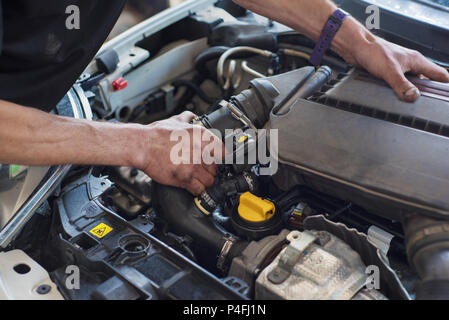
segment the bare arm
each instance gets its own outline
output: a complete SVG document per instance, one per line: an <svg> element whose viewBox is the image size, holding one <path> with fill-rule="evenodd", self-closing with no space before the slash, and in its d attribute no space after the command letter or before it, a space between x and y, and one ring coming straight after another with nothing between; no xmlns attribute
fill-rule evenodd
<svg viewBox="0 0 449 320"><path fill-rule="evenodd" d="M51 115L41 111L0 100L0 163L10 164L37 165L74 164L106 165L129 166L144 170L148 175L157 181L165 184L182 187L196 194L201 193L205 187L214 184L215 165L191 164L174 165L169 157L171 148L176 142L170 141L170 134L176 130L185 130L190 133L192 126L187 123L195 116L187 112L169 119L145 126L137 124L122 124L75 119L61 116ZM221 141L210 133L211 139L221 147ZM189 146L189 150L196 147L203 149L205 145L197 146ZM204 128L198 127L205 134L209 134Z"/></svg>
<svg viewBox="0 0 449 320"><path fill-rule="evenodd" d="M133 153L132 144L125 141L139 141L138 137L140 133L138 126L125 124L117 125L104 122L92 122L64 117L51 115L35 109L21 106L5 101L0 101L0 163L18 163L26 165L35 165L66 164L70 163L81 164L132 165L131 157L125 155Z"/></svg>
<svg viewBox="0 0 449 320"><path fill-rule="evenodd" d="M445 69L434 64L417 52L394 44L375 36L353 18L348 16L333 41L332 48L344 58L347 62L364 68L376 76L383 79L393 88L400 99L411 102L416 100L419 96L419 90L405 78L404 73L409 72L419 75L423 75L435 81L449 82L449 74ZM317 41L328 18L337 8L333 2L328 0L233 0L238 4L260 14L289 26Z"/></svg>

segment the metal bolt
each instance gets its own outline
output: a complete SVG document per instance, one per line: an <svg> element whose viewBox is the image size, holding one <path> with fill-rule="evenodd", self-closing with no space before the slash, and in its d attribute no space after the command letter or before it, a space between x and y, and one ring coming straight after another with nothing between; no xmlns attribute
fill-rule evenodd
<svg viewBox="0 0 449 320"><path fill-rule="evenodd" d="M46 284L42 284L44 285L40 285L36 290L37 293L43 295L49 293L51 290L51 286L50 286Z"/></svg>

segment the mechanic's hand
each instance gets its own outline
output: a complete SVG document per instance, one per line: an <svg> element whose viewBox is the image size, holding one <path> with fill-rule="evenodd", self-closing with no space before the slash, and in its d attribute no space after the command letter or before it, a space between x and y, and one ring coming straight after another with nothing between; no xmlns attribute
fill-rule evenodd
<svg viewBox="0 0 449 320"><path fill-rule="evenodd" d="M433 63L427 59L420 53L389 42L373 35L369 35L367 40L357 46L355 45L350 55L343 56L348 63L362 67L377 77L385 80L394 90L399 98L404 101L412 102L419 98L420 94L419 90L403 74L409 72L418 76L423 76L431 80L442 82L449 82L449 74L447 70Z"/></svg>
<svg viewBox="0 0 449 320"><path fill-rule="evenodd" d="M155 122L147 126L145 134L148 138L149 143L141 162L138 167L156 181L160 183L186 189L195 195L202 193L206 188L213 185L216 172L216 163L207 164L201 159L200 164L194 164L193 159L193 155L199 155L206 151L212 160L215 157L221 157L225 155L225 149L221 140L211 132L201 126L189 124L190 121L195 118L194 114L187 111L165 120ZM179 143L183 143L185 148L190 151L190 160L188 164L174 164L170 157L172 149L175 145L179 148ZM172 134L184 133L188 132L190 141L186 141L182 139L175 141L169 141ZM202 139L199 141L193 141L193 135L194 129L201 133ZM221 150L221 155L214 155L212 150Z"/></svg>

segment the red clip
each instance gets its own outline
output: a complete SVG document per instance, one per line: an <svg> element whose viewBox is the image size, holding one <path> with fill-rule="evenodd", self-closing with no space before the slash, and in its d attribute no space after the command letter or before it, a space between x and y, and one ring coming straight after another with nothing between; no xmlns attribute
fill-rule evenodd
<svg viewBox="0 0 449 320"><path fill-rule="evenodd" d="M128 84L128 80L125 80L125 79L121 77L116 79L112 82L113 91L115 92L126 88Z"/></svg>

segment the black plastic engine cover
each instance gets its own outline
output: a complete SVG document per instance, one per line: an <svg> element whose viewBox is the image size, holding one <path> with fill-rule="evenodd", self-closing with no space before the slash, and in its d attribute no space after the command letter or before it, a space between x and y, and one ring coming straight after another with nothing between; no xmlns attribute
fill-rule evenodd
<svg viewBox="0 0 449 320"><path fill-rule="evenodd" d="M279 130L278 154L280 169L274 178L279 187L286 189L299 183L308 185L318 190L357 204L373 212L389 218L400 220L404 213L416 212L449 219L449 85L415 79L424 94L413 104L401 102L387 85L361 72L357 71L351 74L340 76L338 81L332 81L325 91L315 95L309 100L300 99L292 100L289 113L280 116L272 113L269 124L270 128Z"/></svg>
<svg viewBox="0 0 449 320"><path fill-rule="evenodd" d="M217 300L230 299L237 300L246 299L245 292L236 290L246 290L242 281L232 278L220 279L185 257L152 235L153 223L141 216L129 221L125 220L116 213L102 205L100 198L113 184L108 179L88 174L65 187L60 196L56 199L57 215L46 247L51 254L54 266L51 275L65 298L72 299L131 299L142 299ZM80 271L80 288L68 287L66 271L68 266L77 266Z"/></svg>

